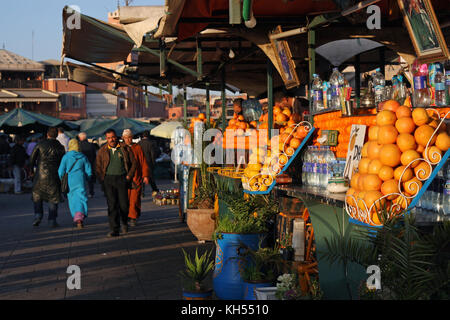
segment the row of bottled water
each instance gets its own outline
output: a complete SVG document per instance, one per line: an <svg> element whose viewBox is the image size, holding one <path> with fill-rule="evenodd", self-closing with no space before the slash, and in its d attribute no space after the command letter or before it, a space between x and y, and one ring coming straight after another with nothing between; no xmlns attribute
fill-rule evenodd
<svg viewBox="0 0 450 320"><path fill-rule="evenodd" d="M302 181L304 186L317 187L325 189L328 185L328 181L333 175L331 168L331 163L336 161L334 153L327 147L308 146L308 148L303 156Z"/></svg>
<svg viewBox="0 0 450 320"><path fill-rule="evenodd" d="M338 68L334 68L330 78L329 82L323 81L320 79L319 75L315 74L313 76L313 80L311 89L311 93L313 100L313 104L312 108L314 113L325 109L329 109L336 110L341 109L341 88L345 86L345 79L342 73L339 72Z"/></svg>
<svg viewBox="0 0 450 320"><path fill-rule="evenodd" d="M438 174L433 181L426 191L419 200L416 205L416 209L420 209L422 212L437 213L440 215L450 215L450 166L448 162L447 162L446 166L439 171Z"/></svg>

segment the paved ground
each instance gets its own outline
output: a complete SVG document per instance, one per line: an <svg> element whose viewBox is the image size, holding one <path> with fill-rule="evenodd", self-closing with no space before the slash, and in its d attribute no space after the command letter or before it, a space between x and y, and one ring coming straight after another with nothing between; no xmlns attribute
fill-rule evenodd
<svg viewBox="0 0 450 320"><path fill-rule="evenodd" d="M11 299L90 299L121 299L132 300L136 299L171 300L181 299L181 285L178 274L184 262L181 247L191 252L197 247L214 247L211 243L199 244L186 225L178 219L178 207L170 206L160 207L153 204L149 195L143 199L143 215L137 227L131 229L129 235L111 239L105 238L109 230L107 221L106 200L98 189L95 197L89 201L90 215L84 230L74 229L66 202L60 205L58 221L61 227L54 229L48 228L46 219L38 228L32 227L33 215L32 203L29 194L20 195L0 194L0 300ZM81 290L68 290L66 284L69 274L65 273L69 265L78 265L81 269ZM169 181L159 181L160 188L172 186ZM44 219L48 218L46 210ZM151 193L149 187L146 194Z"/></svg>

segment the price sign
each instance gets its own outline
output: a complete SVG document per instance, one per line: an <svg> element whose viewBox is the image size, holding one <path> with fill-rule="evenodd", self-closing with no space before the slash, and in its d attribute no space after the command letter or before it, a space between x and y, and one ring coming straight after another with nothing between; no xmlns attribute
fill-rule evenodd
<svg viewBox="0 0 450 320"><path fill-rule="evenodd" d="M358 167L359 162L361 158L361 151L364 144L365 137L366 133L366 125L352 125L351 133L350 134L350 138L347 155L346 164L344 172L344 177L350 180L352 176L356 171Z"/></svg>

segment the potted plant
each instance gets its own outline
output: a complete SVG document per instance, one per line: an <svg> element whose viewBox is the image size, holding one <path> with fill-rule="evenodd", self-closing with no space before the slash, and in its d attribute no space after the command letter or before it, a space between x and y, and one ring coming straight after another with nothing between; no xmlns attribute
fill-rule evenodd
<svg viewBox="0 0 450 320"><path fill-rule="evenodd" d="M204 281L213 269L214 265L214 261L211 256L213 251L205 251L200 257L196 248L195 257L192 257L182 249L184 256L185 263L184 268L180 273L183 283L183 300L211 300L213 290L205 287Z"/></svg>
<svg viewBox="0 0 450 320"><path fill-rule="evenodd" d="M280 252L284 261L292 261L294 257L294 253L295 253L294 249L291 245L291 238L290 233L286 233L281 239L277 239L278 244L280 248Z"/></svg>
<svg viewBox="0 0 450 320"><path fill-rule="evenodd" d="M216 295L219 299L230 300L237 300L242 299L242 295L246 285L241 276L238 258L238 248L244 244L253 250L257 250L260 244L264 247L267 241L266 238L268 233L273 225L274 218L278 212L278 204L267 196L258 195L256 196L249 196L245 198L240 195L237 194L224 197L231 214L220 216L214 237L216 244L216 263L213 276L213 282Z"/></svg>
<svg viewBox="0 0 450 320"><path fill-rule="evenodd" d="M256 289L263 288L272 287L274 284L282 267L282 258L278 248L259 248L255 251L247 246L243 245L239 249L239 257L241 264L241 276L245 283L243 299L246 300L257 300Z"/></svg>
<svg viewBox="0 0 450 320"><path fill-rule="evenodd" d="M211 241L212 239L215 228L215 216L214 212L215 194L215 184L212 177L207 171L207 165L203 162L200 168L200 177L198 187L195 192L195 197L189 208L187 210L187 224L192 233L196 236L199 241Z"/></svg>
<svg viewBox="0 0 450 320"><path fill-rule="evenodd" d="M277 299L282 300L318 300L322 299L323 294L320 288L318 280L315 278L311 279L309 287L307 292L303 292L300 285L298 275L294 273L287 273L289 274L284 274L278 277L276 287L276 291L275 295Z"/></svg>

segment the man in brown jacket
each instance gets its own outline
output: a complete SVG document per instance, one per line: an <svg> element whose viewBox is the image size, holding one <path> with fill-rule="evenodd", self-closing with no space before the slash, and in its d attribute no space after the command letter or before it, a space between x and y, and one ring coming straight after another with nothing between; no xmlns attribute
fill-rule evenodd
<svg viewBox="0 0 450 320"><path fill-rule="evenodd" d="M111 231L107 237L115 237L119 236L119 229L124 234L128 233L128 212L129 208L128 191L132 186L132 180L135 174L136 166L136 161L131 150L127 145L119 143L118 137L112 128L105 132L107 142L98 152L96 159L96 171L99 181L103 184L105 195L107 200L109 221Z"/></svg>

